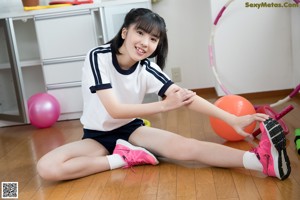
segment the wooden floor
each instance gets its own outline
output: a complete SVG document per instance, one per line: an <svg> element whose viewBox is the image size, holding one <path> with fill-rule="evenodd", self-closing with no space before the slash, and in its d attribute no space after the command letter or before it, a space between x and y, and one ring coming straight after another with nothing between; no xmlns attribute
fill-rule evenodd
<svg viewBox="0 0 300 200"><path fill-rule="evenodd" d="M242 169L224 169L204 166L199 163L169 161L162 159L158 166L139 166L132 169L119 169L93 175L76 180L60 182L50 182L42 180L36 173L36 162L45 153L63 144L80 139L82 132L82 126L78 120L59 122L49 129L37 129L30 125L0 128L0 181L19 182L19 199L24 200L34 199L39 200L81 199L88 200L99 199L103 200L116 199L156 199L165 200L176 199L180 200L209 199L228 199L232 200L245 199L253 200L257 199L270 200L292 200L300 199L300 158L295 150L294 139L294 128L300 128L300 107L299 98L294 98L293 100L275 109L280 110L287 105L292 105L296 108L283 118L291 131L287 136L288 153L290 157L292 168L292 172L289 178L284 181L280 181L275 178L266 177L260 173ZM247 150L252 147L247 142L226 142L214 133L209 124L209 119L205 116L183 108L171 112L147 117L151 122L153 126L163 128L185 136L219 143L241 149ZM276 102L281 97L250 100L255 104L267 104ZM214 101L215 97L208 100Z"/></svg>

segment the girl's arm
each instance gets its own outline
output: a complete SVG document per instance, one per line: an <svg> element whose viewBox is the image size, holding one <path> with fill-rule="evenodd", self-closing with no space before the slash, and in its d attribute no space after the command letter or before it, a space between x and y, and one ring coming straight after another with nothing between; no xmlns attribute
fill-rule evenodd
<svg viewBox="0 0 300 200"><path fill-rule="evenodd" d="M96 91L99 98L109 114L114 118L120 118L118 119L127 118L132 118L149 115L167 111L178 108L185 105L190 104L193 100L191 97L195 96L195 93L185 89L183 89L173 84L167 89L166 94L166 98L162 101L155 102L143 104L124 104L120 102L114 94L113 89L108 89Z"/></svg>
<svg viewBox="0 0 300 200"><path fill-rule="evenodd" d="M266 120L269 116L261 113L256 113L252 115L248 115L237 117L239 116L234 115L223 110L199 96L196 95L191 98L193 99L192 103L188 104L187 107L193 110L207 115L210 116L218 118L224 121L228 124L232 126L239 134L245 137L249 136L250 135L243 130L243 129L250 124L255 121L262 121Z"/></svg>

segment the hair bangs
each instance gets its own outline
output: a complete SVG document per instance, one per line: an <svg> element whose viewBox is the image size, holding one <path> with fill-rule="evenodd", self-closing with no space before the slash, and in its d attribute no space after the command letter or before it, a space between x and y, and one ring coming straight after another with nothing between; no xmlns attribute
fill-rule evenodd
<svg viewBox="0 0 300 200"><path fill-rule="evenodd" d="M156 16L156 15L152 13L150 14L139 17L136 21L136 29L140 29L151 35L155 36L155 37L159 38L166 33L166 29L163 21L161 21L160 17Z"/></svg>

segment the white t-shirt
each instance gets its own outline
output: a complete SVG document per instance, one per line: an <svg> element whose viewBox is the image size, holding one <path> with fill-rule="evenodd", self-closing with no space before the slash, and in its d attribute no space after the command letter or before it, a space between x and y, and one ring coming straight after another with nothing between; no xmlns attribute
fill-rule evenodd
<svg viewBox="0 0 300 200"><path fill-rule="evenodd" d="M109 131L127 124L134 119L115 119L110 116L101 102L96 93L97 90L108 89L112 88L120 102L127 104L141 104L146 93L155 93L163 97L165 92L168 88L173 83L165 73L160 69L158 65L153 62L151 62L147 59L140 61L128 70L121 69L116 58L115 52L112 52L110 44L107 44L93 49L87 54L82 71L82 90L84 107L83 108L83 114L80 120L85 129L104 131Z"/></svg>

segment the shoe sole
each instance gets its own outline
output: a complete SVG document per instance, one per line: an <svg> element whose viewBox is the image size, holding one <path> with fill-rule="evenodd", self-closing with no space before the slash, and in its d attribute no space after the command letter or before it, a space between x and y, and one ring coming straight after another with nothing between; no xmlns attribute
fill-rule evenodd
<svg viewBox="0 0 300 200"><path fill-rule="evenodd" d="M144 148L140 147L133 146L133 145L128 142L127 141L118 139L116 143L116 145L119 144L127 147L133 150L139 150L143 151L152 157L155 161L156 162L152 165L156 165L160 163L159 162L155 156L150 152Z"/></svg>
<svg viewBox="0 0 300 200"><path fill-rule="evenodd" d="M279 179L283 180L287 178L290 174L291 170L290 163L286 150L286 140L285 135L281 126L277 121L270 118L263 123L264 126L267 131L269 140L272 141L271 153L274 161L274 167L276 175Z"/></svg>

